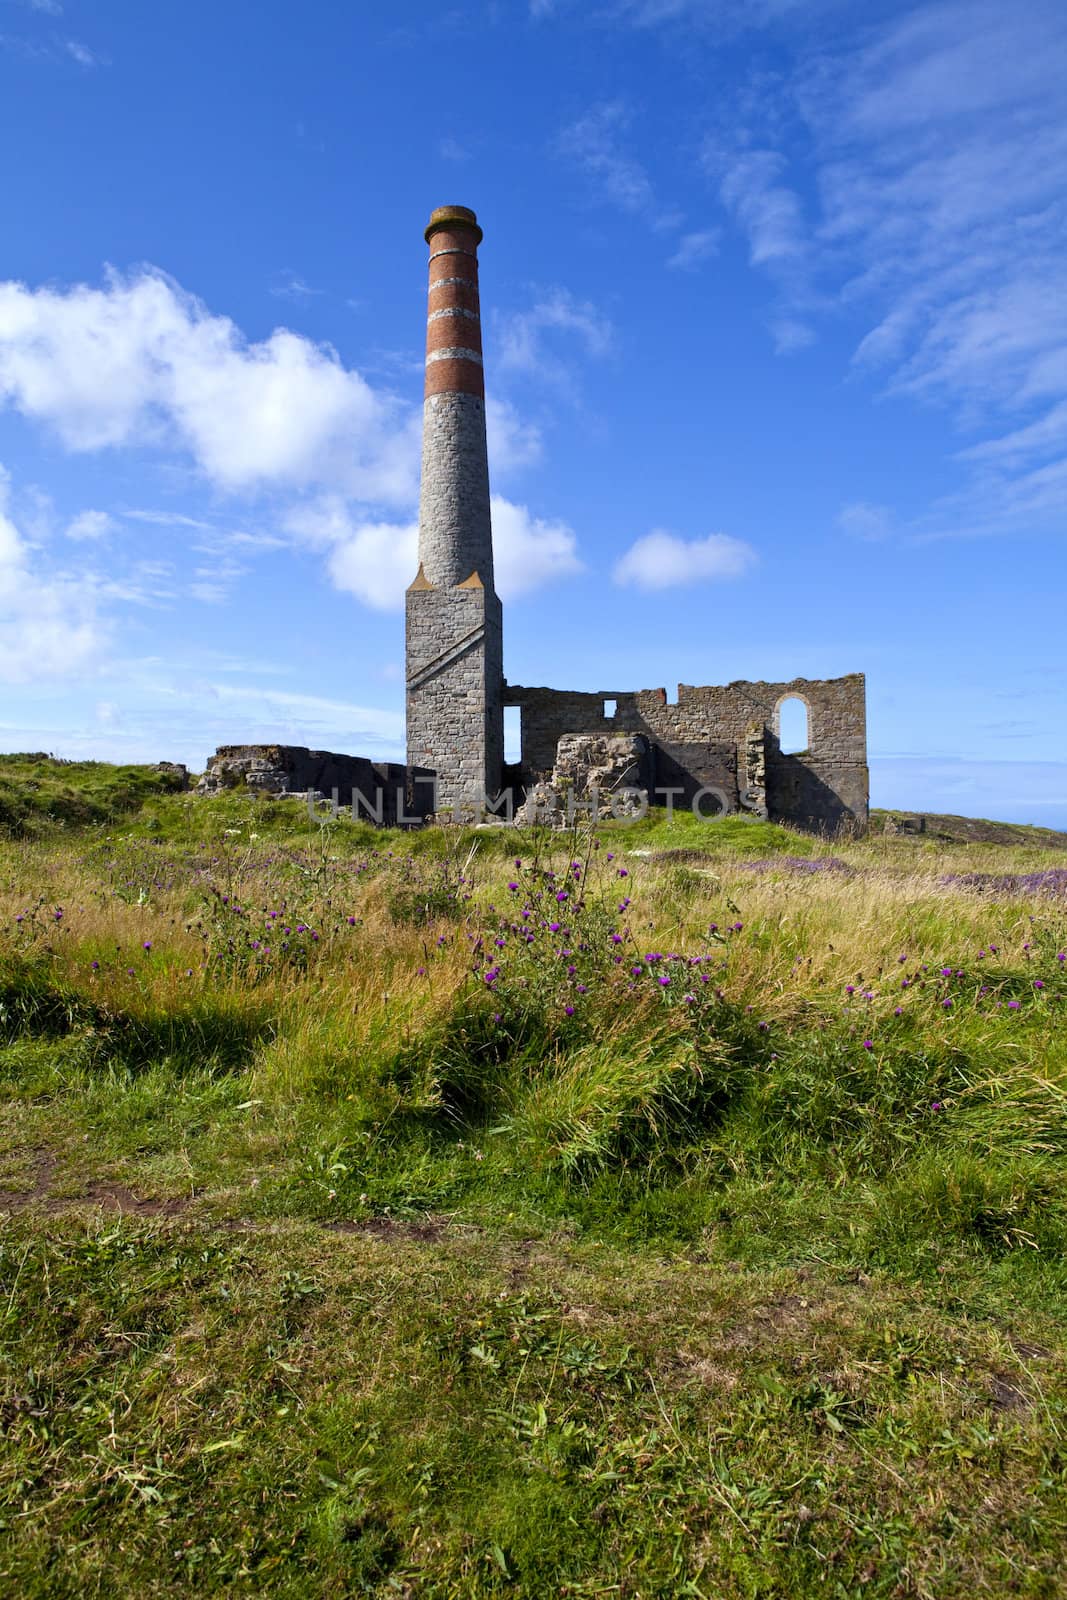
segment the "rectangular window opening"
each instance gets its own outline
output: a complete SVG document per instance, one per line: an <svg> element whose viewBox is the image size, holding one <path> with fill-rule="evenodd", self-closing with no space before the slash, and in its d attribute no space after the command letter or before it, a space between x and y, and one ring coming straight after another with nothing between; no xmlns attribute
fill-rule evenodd
<svg viewBox="0 0 1067 1600"><path fill-rule="evenodd" d="M518 764L521 760L521 724L522 710L521 706L505 706L503 711L504 723L504 761L509 764Z"/></svg>
<svg viewBox="0 0 1067 1600"><path fill-rule="evenodd" d="M612 698L605 698L603 704L603 717L608 720L612 719L616 716L617 708L617 701Z"/></svg>

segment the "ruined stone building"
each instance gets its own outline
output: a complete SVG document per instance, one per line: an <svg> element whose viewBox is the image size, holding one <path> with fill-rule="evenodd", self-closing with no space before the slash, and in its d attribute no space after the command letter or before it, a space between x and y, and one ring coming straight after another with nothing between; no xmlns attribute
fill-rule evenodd
<svg viewBox="0 0 1067 1600"><path fill-rule="evenodd" d="M868 805L864 678L860 673L832 680L795 679L787 683L734 682L724 686L679 686L675 702L662 689L581 691L509 684L504 676L502 610L494 585L477 252L483 236L473 210L448 205L433 211L425 235L430 249L418 569L406 595L407 768L283 746L227 747L218 752L201 786L206 793L237 780L271 793L386 788L380 820L411 820L431 813L471 814L503 792L568 798L592 784L640 790L655 804L692 805L704 815L741 810L823 831L867 827ZM808 714L805 749L782 749L780 711L789 700L800 700ZM504 766L504 711L519 708L521 754L517 764Z"/></svg>
<svg viewBox="0 0 1067 1600"><path fill-rule="evenodd" d="M813 827L866 826L868 802L864 680L861 674L829 681L737 682L721 687L680 686L674 704L663 689L584 692L510 685L503 676L501 606L494 589L477 254L483 235L472 210L451 205L434 210L426 234L430 254L418 574L406 594L408 762L438 773L438 806L449 809L483 791L491 796L515 779L522 788L552 778L560 739L570 735L600 736L601 742L629 735L616 748L635 770L638 786L687 805L703 790L725 810L743 809ZM784 754L779 740L779 707L791 697L804 702L810 722L806 750ZM503 765L503 712L510 705L521 710L521 754L517 772Z"/></svg>

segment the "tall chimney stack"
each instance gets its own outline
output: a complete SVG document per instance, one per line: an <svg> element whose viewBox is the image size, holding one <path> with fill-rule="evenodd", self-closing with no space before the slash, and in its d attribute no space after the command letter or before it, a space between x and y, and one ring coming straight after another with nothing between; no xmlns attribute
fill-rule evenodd
<svg viewBox="0 0 1067 1600"><path fill-rule="evenodd" d="M408 762L436 771L438 811L477 805L500 788L503 758L503 680L501 607L494 586L479 299L477 250L483 236L474 212L458 205L434 209L425 233L430 252L418 574L406 594Z"/></svg>

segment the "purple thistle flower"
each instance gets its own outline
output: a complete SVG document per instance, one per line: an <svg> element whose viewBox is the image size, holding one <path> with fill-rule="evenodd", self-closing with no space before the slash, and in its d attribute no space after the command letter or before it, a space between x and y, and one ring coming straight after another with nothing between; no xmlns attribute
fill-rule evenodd
<svg viewBox="0 0 1067 1600"><path fill-rule="evenodd" d="M864 1040L862 1043L862 1048L868 1051L873 1050L874 1046L873 1041L869 1040Z"/></svg>

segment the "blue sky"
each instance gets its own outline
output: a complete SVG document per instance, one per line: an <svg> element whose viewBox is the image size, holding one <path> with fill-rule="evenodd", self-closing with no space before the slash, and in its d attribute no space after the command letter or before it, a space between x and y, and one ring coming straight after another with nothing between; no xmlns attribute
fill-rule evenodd
<svg viewBox="0 0 1067 1600"><path fill-rule="evenodd" d="M1067 9L1052 0L892 4L821 0L505 0L386 7L357 0L0 0L0 748L202 764L217 743L272 738L390 758L403 754L402 593L413 572L426 277L422 227L435 204L473 205L483 223L482 278L496 535L510 679L597 690L867 672L873 802L1067 825L1067 653L1063 644L1067 516Z"/></svg>

